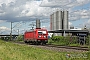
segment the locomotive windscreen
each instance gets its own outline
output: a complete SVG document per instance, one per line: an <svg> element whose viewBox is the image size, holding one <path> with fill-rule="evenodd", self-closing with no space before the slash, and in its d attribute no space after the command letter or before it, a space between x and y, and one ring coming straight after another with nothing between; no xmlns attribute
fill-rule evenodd
<svg viewBox="0 0 90 60"><path fill-rule="evenodd" d="M46 31L38 31L38 34L46 34Z"/></svg>

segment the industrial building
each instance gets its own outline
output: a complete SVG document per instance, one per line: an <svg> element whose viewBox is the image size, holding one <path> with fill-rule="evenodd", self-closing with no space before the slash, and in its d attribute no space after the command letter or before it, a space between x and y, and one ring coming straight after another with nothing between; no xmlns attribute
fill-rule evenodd
<svg viewBox="0 0 90 60"><path fill-rule="evenodd" d="M41 24L39 19L37 19L36 22L36 28L41 28Z"/></svg>
<svg viewBox="0 0 90 60"><path fill-rule="evenodd" d="M50 30L54 31L55 30L68 30L68 11L58 11L54 12L54 13L50 15ZM61 33L56 33L53 35L64 35Z"/></svg>

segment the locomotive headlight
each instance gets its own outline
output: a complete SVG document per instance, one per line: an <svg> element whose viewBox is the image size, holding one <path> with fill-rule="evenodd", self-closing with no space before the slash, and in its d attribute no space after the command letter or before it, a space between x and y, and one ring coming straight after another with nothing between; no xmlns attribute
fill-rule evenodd
<svg viewBox="0 0 90 60"><path fill-rule="evenodd" d="M40 38L42 36L37 36Z"/></svg>
<svg viewBox="0 0 90 60"><path fill-rule="evenodd" d="M43 37L46 38L46 36Z"/></svg>

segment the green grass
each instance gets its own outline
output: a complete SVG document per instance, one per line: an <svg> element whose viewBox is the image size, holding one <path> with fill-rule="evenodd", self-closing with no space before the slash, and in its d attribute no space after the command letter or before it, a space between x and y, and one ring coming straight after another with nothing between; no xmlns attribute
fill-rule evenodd
<svg viewBox="0 0 90 60"><path fill-rule="evenodd" d="M90 60L90 59L88 59L88 55L90 55L90 54L85 52L84 53L82 52L83 53L76 52L78 53L74 52L59 52L47 50L42 49L28 46L29 45L24 45L14 44L10 42L7 42L0 40L0 60L86 60ZM66 55L68 54L72 55L69 57ZM85 57L82 57L83 56Z"/></svg>

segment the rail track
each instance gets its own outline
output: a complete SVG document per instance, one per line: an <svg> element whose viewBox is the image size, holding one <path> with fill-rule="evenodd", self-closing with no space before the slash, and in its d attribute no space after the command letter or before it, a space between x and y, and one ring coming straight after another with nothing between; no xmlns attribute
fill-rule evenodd
<svg viewBox="0 0 90 60"><path fill-rule="evenodd" d="M52 47L60 48L71 49L80 50L89 51L89 48L88 47L84 47L74 46L66 46L56 45L52 45L49 44L45 46Z"/></svg>
<svg viewBox="0 0 90 60"><path fill-rule="evenodd" d="M60 51L67 52L85 52L89 51L89 48L87 47L83 47L71 46L66 46L54 45L49 44L45 45L36 45L30 44L32 45L28 44L26 45L31 46L41 48L45 49L52 50L60 52ZM13 43L20 44L26 44L23 42L15 42Z"/></svg>

